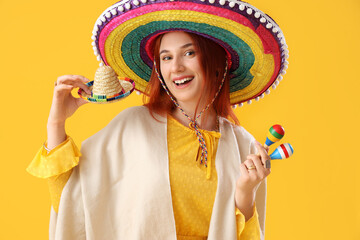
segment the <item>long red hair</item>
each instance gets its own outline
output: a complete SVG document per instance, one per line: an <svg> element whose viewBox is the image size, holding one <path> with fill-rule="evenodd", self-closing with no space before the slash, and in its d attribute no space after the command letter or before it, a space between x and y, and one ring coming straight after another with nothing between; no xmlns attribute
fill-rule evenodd
<svg viewBox="0 0 360 240"><path fill-rule="evenodd" d="M219 45L211 40L192 33L187 33L192 39L196 49L200 54L200 62L205 74L205 81L204 90L201 94L201 98L205 98L207 103L210 103L218 90L225 73L226 61L226 51ZM145 106L147 106L152 116L155 113L162 115L166 113L171 113L176 107L161 85L155 70L153 66L151 77L145 92L144 99ZM239 126L239 122L231 107L229 94L229 74L226 74L224 83L220 92L214 101L212 105L218 116L225 117ZM156 62L157 69L161 76L160 67L160 58L159 53L161 40L164 35L162 33L154 42L153 46L154 54L154 58Z"/></svg>

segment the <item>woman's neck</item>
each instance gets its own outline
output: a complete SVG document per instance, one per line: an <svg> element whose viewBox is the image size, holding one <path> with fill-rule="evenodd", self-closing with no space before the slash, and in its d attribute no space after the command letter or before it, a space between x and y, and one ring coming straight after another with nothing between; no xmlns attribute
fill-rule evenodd
<svg viewBox="0 0 360 240"><path fill-rule="evenodd" d="M217 115L213 107L210 107L209 109L202 113L202 114L197 120L197 122L200 128L205 130L212 131L217 130ZM176 119L182 124L186 126L189 126L190 120L181 112L179 108L177 108L172 112L172 116ZM197 115L203 110L203 106L202 108L199 106L195 115L195 108L193 107L188 107L181 105L182 109L194 120Z"/></svg>

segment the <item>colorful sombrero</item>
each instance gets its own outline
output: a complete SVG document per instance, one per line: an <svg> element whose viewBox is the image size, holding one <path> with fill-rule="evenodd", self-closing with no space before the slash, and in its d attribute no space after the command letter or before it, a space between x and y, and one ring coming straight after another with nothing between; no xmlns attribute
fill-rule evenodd
<svg viewBox="0 0 360 240"><path fill-rule="evenodd" d="M101 66L96 70L94 81L87 82L86 84L89 88L92 94L88 94L79 87L78 95L82 98L90 102L95 103L107 103L119 101L130 95L130 93L135 89L135 84L133 80L123 77L119 78L113 69L109 66Z"/></svg>
<svg viewBox="0 0 360 240"><path fill-rule="evenodd" d="M288 51L284 36L278 25L269 16L247 3L241 1L225 0L123 0L106 9L97 20L94 28L92 37L95 54L99 61L111 66L119 76L123 76L134 80L136 90L144 92L150 78L153 64L153 54L151 50L152 43L157 36L163 33L176 30L194 33L213 40L222 46L227 52L230 64L230 104L241 104L246 101L250 103L252 98L257 100L270 92L269 87L275 88L286 72L287 66Z"/></svg>

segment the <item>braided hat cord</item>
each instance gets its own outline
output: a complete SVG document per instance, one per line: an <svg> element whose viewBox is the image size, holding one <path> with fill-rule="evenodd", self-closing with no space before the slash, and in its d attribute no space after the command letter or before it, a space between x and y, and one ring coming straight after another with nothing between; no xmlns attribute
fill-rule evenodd
<svg viewBox="0 0 360 240"><path fill-rule="evenodd" d="M154 67L158 78L162 86L172 101L175 105L181 112L182 114L188 118L196 133L200 146L202 152L201 157L201 164L204 163L206 168L207 166L207 149L205 141L199 129L199 125L198 125L197 121L204 112L209 109L209 108L213 103L220 92L221 90L227 74L228 67L228 63L226 61L226 65L224 75L218 90L217 91L214 97L210 103L198 114L194 120L184 111L178 103L171 95L168 89L160 75L157 69L156 63L154 60Z"/></svg>

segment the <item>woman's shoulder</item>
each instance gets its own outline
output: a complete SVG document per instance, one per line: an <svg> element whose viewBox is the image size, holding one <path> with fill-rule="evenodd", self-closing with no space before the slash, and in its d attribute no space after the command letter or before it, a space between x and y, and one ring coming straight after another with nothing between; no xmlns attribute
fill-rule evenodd
<svg viewBox="0 0 360 240"><path fill-rule="evenodd" d="M140 127L145 123L148 122L151 116L147 107L143 106L133 106L135 107L130 107L122 111L118 114L105 126L100 130L85 140L83 143L87 142L91 142L91 140L100 139L105 139L115 135L116 134L125 133L131 129L135 126Z"/></svg>
<svg viewBox="0 0 360 240"><path fill-rule="evenodd" d="M127 108L119 113L112 121L117 121L127 119L139 118L151 116L150 115L148 108L144 106L134 106L132 107Z"/></svg>
<svg viewBox="0 0 360 240"><path fill-rule="evenodd" d="M231 128L237 139L242 141L251 142L255 141L255 139L251 133L246 130L243 126L237 125L233 123L227 119L226 118L222 118L223 124L224 122L224 127L226 127Z"/></svg>
<svg viewBox="0 0 360 240"><path fill-rule="evenodd" d="M130 107L122 111L109 122L106 126L96 133L88 138L84 142L88 141L92 139L103 139L111 137L115 135L122 135L131 134L133 130L140 131L146 129L156 128L160 125L166 121L161 122L159 119L162 120L163 117L156 115L157 120L150 114L149 109L145 106L133 106L135 107Z"/></svg>

